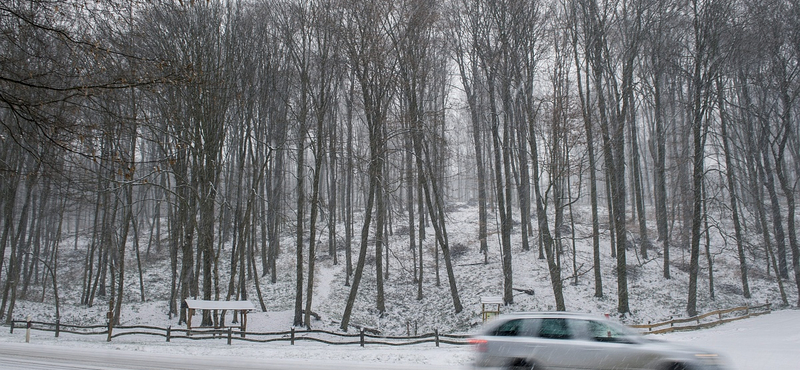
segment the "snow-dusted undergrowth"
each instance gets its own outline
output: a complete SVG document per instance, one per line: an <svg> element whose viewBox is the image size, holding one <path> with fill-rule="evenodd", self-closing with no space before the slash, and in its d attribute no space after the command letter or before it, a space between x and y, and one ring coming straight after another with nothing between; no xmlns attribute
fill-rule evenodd
<svg viewBox="0 0 800 370"><path fill-rule="evenodd" d="M436 285L432 228L425 243L424 298L417 301L417 287L413 282L413 267L407 236L397 231L389 240L389 275L385 282L386 312L381 316L375 307L376 290L374 252L371 248L350 324L376 329L389 336L432 332L435 328L444 333L462 333L474 331L480 324L480 297L502 295L502 273L499 236L496 225L490 225L488 263L484 264L484 255L478 251L476 207L453 207L448 216L448 233L453 259L458 291L464 310L456 315L454 311L443 260L439 261L440 285ZM631 313L624 316L616 314L617 301L615 259L611 257L607 229L601 236L603 298L595 298L591 245L591 227L588 210L582 208L576 216L575 238L577 285L573 281L572 239L564 239L563 269L564 293L567 310L609 315L627 324L637 324L684 316L688 291L688 251L684 245L674 243L671 251L672 279L663 278L660 244L649 251L649 259L644 260L633 247L627 253ZM743 299L735 247L715 233L711 239L711 253L714 265L715 300L709 297L708 266L705 254L701 258L697 309L702 312L748 304L781 303L775 275L767 275L763 257L749 259L751 299ZM167 315L170 280L168 253L165 247L160 254L153 254L143 262L146 301L141 301L134 252L128 254L122 324L177 325L177 318ZM291 236L287 234L278 265L278 283L270 284L268 276L260 279L266 311L253 313L248 316L248 331L282 331L291 328L294 303L295 277L294 251ZM515 226L513 238L513 287L525 290L533 289L534 295L517 292L513 304L502 308L503 312L555 310L555 303L545 260L539 258L538 249L533 241L531 251L522 251L519 228ZM335 265L326 248L317 252L313 311L322 318L311 323L314 329L338 330L350 287L345 286L344 250L337 251L339 264ZM58 272L62 324L101 324L106 321L107 299L99 296L92 307L79 305L84 251L63 246ZM22 319L29 315L37 321L56 321L51 286L46 286L43 296L41 286L30 291L26 299L17 302L13 318ZM223 300L226 292L229 268L223 261L220 266L220 287ZM785 284L790 303L797 297L796 287L789 280ZM248 289L251 300L259 307L254 286L250 281ZM222 250L220 260L225 261L228 252ZM358 246L354 244L353 261L354 266ZM328 245L324 239L319 245Z"/></svg>

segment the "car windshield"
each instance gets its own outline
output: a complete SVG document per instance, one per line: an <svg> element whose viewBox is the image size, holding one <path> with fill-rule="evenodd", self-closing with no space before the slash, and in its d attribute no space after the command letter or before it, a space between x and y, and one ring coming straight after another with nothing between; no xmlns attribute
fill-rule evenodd
<svg viewBox="0 0 800 370"><path fill-rule="evenodd" d="M632 342L636 343L641 342L641 335L629 327L608 321L599 321L591 320L587 322L587 329L589 337L594 340L604 342Z"/></svg>

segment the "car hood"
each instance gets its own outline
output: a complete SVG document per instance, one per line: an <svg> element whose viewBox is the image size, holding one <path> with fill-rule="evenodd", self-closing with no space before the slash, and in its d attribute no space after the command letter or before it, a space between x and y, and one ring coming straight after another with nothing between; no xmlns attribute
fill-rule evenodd
<svg viewBox="0 0 800 370"><path fill-rule="evenodd" d="M672 352L688 354L712 354L716 352L684 344L655 339L646 338L643 344L647 346L651 346L660 350L668 351Z"/></svg>
<svg viewBox="0 0 800 370"><path fill-rule="evenodd" d="M722 369L729 368L729 364L726 358L717 352L680 343L669 342L661 340L646 338L643 345L648 347L673 359L686 361L694 364L701 368L707 368Z"/></svg>

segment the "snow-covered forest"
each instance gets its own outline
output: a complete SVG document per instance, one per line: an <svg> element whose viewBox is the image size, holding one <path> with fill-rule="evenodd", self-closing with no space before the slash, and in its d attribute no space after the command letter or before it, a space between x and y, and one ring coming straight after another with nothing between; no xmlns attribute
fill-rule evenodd
<svg viewBox="0 0 800 370"><path fill-rule="evenodd" d="M418 320L450 320L449 329L469 328L481 295L499 295L511 309L599 311L657 319L640 311L662 307L657 313L694 315L704 308L768 300L779 305L800 305L800 250L795 219L800 165L800 0L169 0L4 0L0 6L0 319L17 319L16 306L113 306L113 320L118 323L136 302L165 302L163 316L185 320L182 299L251 300L262 310L289 310L294 326L311 326L318 311L347 331L353 316L373 323L395 316L389 327L408 328L408 312L425 312ZM202 324L211 325L216 319L206 310Z"/></svg>

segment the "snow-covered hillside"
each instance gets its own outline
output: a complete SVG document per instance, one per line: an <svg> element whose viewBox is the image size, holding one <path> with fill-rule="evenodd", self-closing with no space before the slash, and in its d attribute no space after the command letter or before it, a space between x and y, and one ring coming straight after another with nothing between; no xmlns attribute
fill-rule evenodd
<svg viewBox="0 0 800 370"><path fill-rule="evenodd" d="M389 241L389 273L386 279L386 313L380 316L375 307L375 277L374 250L368 261L350 324L372 328L388 335L427 333L437 329L444 333L463 333L472 331L481 324L480 297L502 295L502 276L499 235L492 233L487 265L478 249L476 207L453 207L448 220L448 231L459 295L465 310L455 315L443 263L440 259L440 285L436 285L435 262L431 228L425 244L424 298L417 301L407 236L396 232ZM671 255L672 279L663 279L661 254L658 249L651 250L646 261L632 248L628 250L628 271L631 314L624 316L617 315L615 259L611 258L607 230L601 237L602 269L604 297L594 298L589 210L576 208L575 254L571 238L564 239L564 252L561 257L567 310L609 315L627 324L654 322L684 316L688 286L688 250L675 243ZM714 265L715 300L709 298L708 269L705 255L701 257L701 273L698 296L698 311L703 312L749 304L781 303L775 276L766 276L764 262L751 261L750 288L754 297L747 299L742 298L738 265L733 248L715 234L711 239L711 253ZM123 324L144 324L162 326L177 325L177 318L167 316L170 281L168 255L164 254L144 261L145 302L141 302L135 261L129 262L121 320ZM254 331L279 331L291 328L294 301L295 273L293 245L288 234L278 265L278 282L272 285L266 277L260 280L267 311L249 315L248 329ZM515 228L513 254L514 288L535 291L534 296L518 291L513 304L502 308L504 312L555 310L555 305L546 263L535 249L522 251L519 231ZM340 250L336 266L326 251L320 250L317 255L313 309L322 318L311 323L314 329L337 330L350 288L345 286L344 251ZM60 280L61 322L73 324L101 324L105 322L107 302L100 296L92 307L79 306L83 251L66 248L62 253L59 271ZM52 289L48 288L41 304L41 289L16 304L15 319L23 319L29 315L37 321L55 321L55 308L52 302ZM221 294L224 300L228 280L227 265L219 268ZM787 281L786 286L790 303L797 297L796 287ZM248 297L259 307L252 281ZM573 254L577 273L577 279L573 279ZM498 227L490 223L490 232Z"/></svg>

